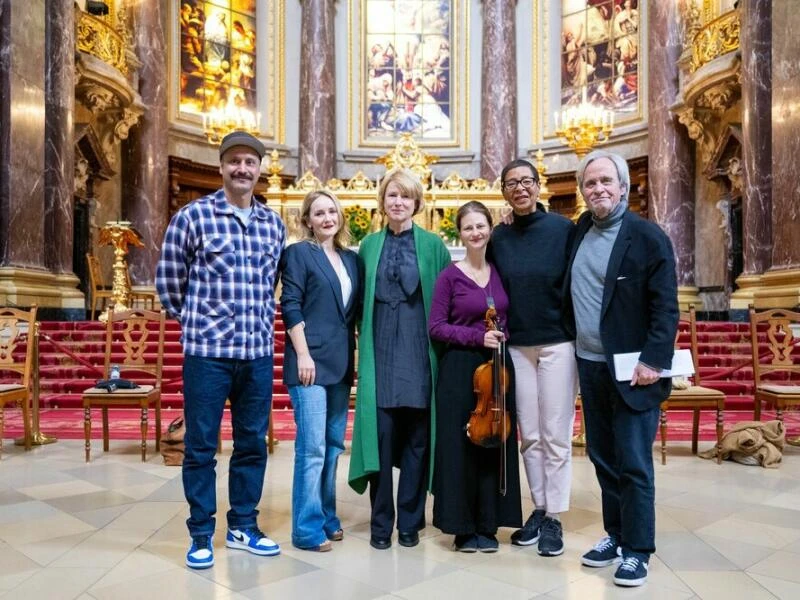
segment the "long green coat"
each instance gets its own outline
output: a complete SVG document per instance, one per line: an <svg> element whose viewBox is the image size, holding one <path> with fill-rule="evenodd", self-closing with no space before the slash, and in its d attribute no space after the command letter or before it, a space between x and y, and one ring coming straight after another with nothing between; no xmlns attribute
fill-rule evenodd
<svg viewBox="0 0 800 600"><path fill-rule="evenodd" d="M357 493L363 493L367 487L369 476L379 470L376 399L375 356L373 342L373 320L377 269L387 232L386 228L365 237L360 246L359 253L363 261L365 271L363 315L359 329L358 346L358 380L353 438L349 474L349 484ZM438 236L413 224L415 247L426 319L430 310L435 281L438 275L451 261L449 251ZM430 458L431 474L433 466L435 421L435 392L431 394L431 430L432 434ZM432 380L431 390L435 390L437 371L437 357L433 345L428 350Z"/></svg>

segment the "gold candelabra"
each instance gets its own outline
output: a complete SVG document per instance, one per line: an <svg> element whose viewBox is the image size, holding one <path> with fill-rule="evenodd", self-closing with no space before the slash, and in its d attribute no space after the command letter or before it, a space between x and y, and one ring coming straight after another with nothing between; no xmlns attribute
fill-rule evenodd
<svg viewBox="0 0 800 600"><path fill-rule="evenodd" d="M587 154L597 145L609 140L614 124L614 115L613 111L591 104L587 99L587 90L585 86L582 91L582 101L579 105L566 108L554 114L555 132L576 154L579 160ZM581 191L577 188L576 195L576 207L573 217L575 221L587 208Z"/></svg>
<svg viewBox="0 0 800 600"><path fill-rule="evenodd" d="M114 249L113 279L112 290L112 301L104 313L98 317L100 321L107 322L109 311L113 308L114 312L128 310L128 302L130 298L131 291L128 281L127 269L128 269L126 258L129 246L144 247L141 236L129 221L110 221L100 230L99 245L113 245Z"/></svg>
<svg viewBox="0 0 800 600"><path fill-rule="evenodd" d="M218 144L225 135L235 130L241 130L258 137L260 133L259 127L260 113L254 112L248 109L229 102L224 109L217 108L203 114L203 129L210 144Z"/></svg>

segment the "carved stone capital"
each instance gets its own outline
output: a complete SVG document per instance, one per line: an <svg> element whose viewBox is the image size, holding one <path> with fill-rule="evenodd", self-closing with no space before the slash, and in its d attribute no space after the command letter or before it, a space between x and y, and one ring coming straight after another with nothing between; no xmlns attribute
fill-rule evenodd
<svg viewBox="0 0 800 600"><path fill-rule="evenodd" d="M696 99L696 107L703 108L722 113L732 107L739 98L740 94L740 85L735 81L728 80L707 89Z"/></svg>
<svg viewBox="0 0 800 600"><path fill-rule="evenodd" d="M82 89L82 98L79 98L91 111L95 116L108 110L119 106L119 100L110 90L97 86L89 86Z"/></svg>
<svg viewBox="0 0 800 600"><path fill-rule="evenodd" d="M139 110L133 110L129 108L126 108L121 111L120 117L114 128L114 134L117 139L124 140L128 138L129 132L132 127L137 124L142 114Z"/></svg>

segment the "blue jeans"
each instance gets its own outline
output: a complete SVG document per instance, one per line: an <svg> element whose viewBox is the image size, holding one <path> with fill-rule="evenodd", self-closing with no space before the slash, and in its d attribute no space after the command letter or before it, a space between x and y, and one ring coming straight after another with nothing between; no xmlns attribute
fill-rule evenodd
<svg viewBox="0 0 800 600"><path fill-rule="evenodd" d="M344 440L347 418L350 386L342 383L327 386L313 385L309 386L295 385L288 387L293 406L296 425L295 456L292 497L292 543L299 548L310 548L321 544L342 526L336 514L336 474L338 458L344 449Z"/></svg>
<svg viewBox="0 0 800 600"><path fill-rule="evenodd" d="M617 389L607 364L578 358L578 368L586 431L587 453L594 466L600 487L604 527L608 534L617 538L626 554L631 552L647 557L655 551L655 488L652 450L660 415L659 406L643 411L635 411L626 404Z"/></svg>
<svg viewBox="0 0 800 600"><path fill-rule="evenodd" d="M233 434L233 450L229 466L229 495L230 509L227 514L228 528L239 529L256 526L258 511L256 507L261 497L267 460L266 439L272 396L273 374L273 356L250 360L207 358L185 355L183 370L184 389L185 453L182 469L184 492L190 507L190 517L186 522L191 536L213 535L215 528L216 498L216 453L221 420L226 399L230 399Z"/></svg>

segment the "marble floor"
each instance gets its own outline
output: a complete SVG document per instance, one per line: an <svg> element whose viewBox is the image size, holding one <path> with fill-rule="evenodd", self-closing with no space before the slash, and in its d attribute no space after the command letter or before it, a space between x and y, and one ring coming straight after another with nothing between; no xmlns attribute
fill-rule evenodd
<svg viewBox="0 0 800 600"><path fill-rule="evenodd" d="M198 573L182 566L188 542L184 521L187 515L179 468L162 466L160 457L151 453L148 463L141 463L135 442L114 441L106 455L96 446L91 464L83 463L82 441L63 441L27 452L6 442L0 466L0 599L203 599L315 598L364 600L379 598L430 599L605 598L800 599L800 448L788 448L781 468L772 470L727 463L720 466L691 456L686 444L671 444L668 465L657 464L657 552L652 560L648 584L634 589L617 588L612 581L613 568L591 569L579 565L579 556L602 535L598 489L588 458L579 454L574 460L572 510L563 516L566 550L559 558L542 558L533 549L509 546L510 530L501 530L498 554L459 554L450 550L451 538L428 526L418 547L376 551L369 547L369 502L346 487L348 455L343 456L339 471L339 511L346 537L327 554L300 551L290 546L290 503L293 448L290 442L281 443L270 458L259 520L261 527L283 547L281 556L265 558L224 548L224 523L217 525L215 567ZM225 512L229 443L218 464L220 515ZM526 514L531 501L522 499Z"/></svg>

